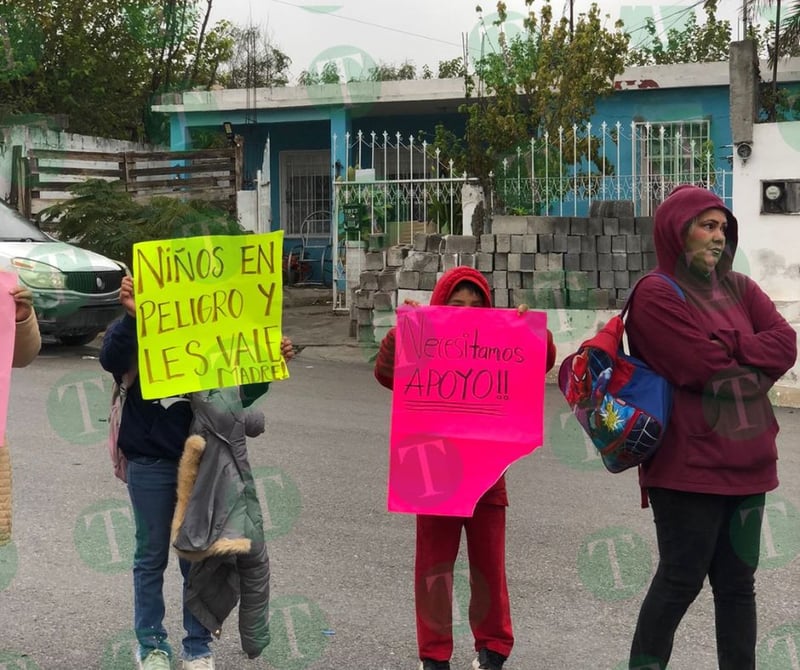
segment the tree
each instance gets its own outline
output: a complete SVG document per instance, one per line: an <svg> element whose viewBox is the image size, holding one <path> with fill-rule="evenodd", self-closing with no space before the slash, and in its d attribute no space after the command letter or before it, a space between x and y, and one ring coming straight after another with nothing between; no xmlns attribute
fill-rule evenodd
<svg viewBox="0 0 800 670"><path fill-rule="evenodd" d="M5 113L39 113L68 116L70 130L80 133L130 139L164 139L153 136L163 125L151 122L149 107L153 94L214 84L205 77L214 76L216 68L208 63L228 59L225 38L207 27L212 0L164 0L156 4L151 0L0 0L0 43L5 53L5 62L15 64L5 69L0 79L0 99Z"/></svg>
<svg viewBox="0 0 800 670"><path fill-rule="evenodd" d="M291 59L275 45L265 30L257 26L250 26L245 28L233 27L231 33L234 44L232 57L225 65L220 81L227 88L277 87L288 85Z"/></svg>
<svg viewBox="0 0 800 670"><path fill-rule="evenodd" d="M298 84L302 86L308 86L322 84L336 84L341 82L339 71L336 64L332 61L328 61L323 66L319 73L307 70L302 71L298 78Z"/></svg>
<svg viewBox="0 0 800 670"><path fill-rule="evenodd" d="M571 27L567 18L555 19L549 1L545 2L537 14L531 8L535 0L524 0L528 11L523 31L507 41L503 27L507 16L505 2L498 2L497 9L500 32L498 50L476 61L474 74L467 77L467 92L471 100L460 109L467 116L465 137L459 138L440 127L433 145L455 154L456 169L476 176L486 186L504 156L516 155L516 148L548 134L557 138L559 127L566 128L584 124L594 112L597 97L613 92L614 76L623 71L628 38L618 21L612 30L604 28L598 6L593 3L588 12L579 14ZM585 137L580 143L564 147L566 162L582 157L596 162L602 160L597 154L595 141L590 155Z"/></svg>
<svg viewBox="0 0 800 670"><path fill-rule="evenodd" d="M724 61L728 59L731 30L730 21L716 21L716 0L712 0L704 5L707 21L699 26L695 12L691 12L685 26L668 30L665 43L661 40L653 17L646 17L644 29L649 43L639 48L631 50L625 60L628 65L641 65L687 63Z"/></svg>
<svg viewBox="0 0 800 670"><path fill-rule="evenodd" d="M416 79L416 67L410 61L405 61L398 66L387 64L382 62L371 68L367 78L368 81L388 81L411 80Z"/></svg>

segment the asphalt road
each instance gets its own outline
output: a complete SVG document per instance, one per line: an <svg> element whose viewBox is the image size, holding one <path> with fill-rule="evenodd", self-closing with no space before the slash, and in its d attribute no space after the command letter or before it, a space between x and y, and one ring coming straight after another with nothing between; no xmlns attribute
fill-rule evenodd
<svg viewBox="0 0 800 670"><path fill-rule="evenodd" d="M344 362L323 349L308 348L291 364L292 379L276 385L260 406L267 414L268 433L250 443L251 460L259 480L269 534L272 565L272 644L262 658L248 662L239 650L236 616L227 623L216 649L217 669L259 668L283 670L411 670L417 668L412 595L413 517L386 513L385 498L390 395L373 381L370 367L356 351ZM125 486L113 478L104 441L110 378L102 373L92 348L71 349L48 346L30 368L14 371L8 431L13 455L15 512L14 543L0 550L0 669L126 670L134 667L131 594L132 522ZM608 475L586 448L555 387L548 387L546 402L547 444L509 470L508 565L516 644L507 670L622 669L639 604L655 564L654 536L650 510L641 510L635 474ZM800 670L800 450L797 446L800 417L795 411L780 409L781 488L769 497L769 524L757 583L760 611L759 670ZM716 667L711 596L706 587L679 628L671 670L711 670ZM456 643L453 670L468 670L474 653L465 617L468 590L463 569L456 580ZM167 571L168 629L176 646L181 636L177 564Z"/></svg>

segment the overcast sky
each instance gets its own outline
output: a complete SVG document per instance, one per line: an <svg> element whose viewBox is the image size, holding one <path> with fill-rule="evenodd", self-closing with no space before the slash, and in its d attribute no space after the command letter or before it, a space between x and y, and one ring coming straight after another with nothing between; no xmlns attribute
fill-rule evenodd
<svg viewBox="0 0 800 670"><path fill-rule="evenodd" d="M294 78L303 70L316 69L316 63L358 54L367 67L371 62L398 65L406 60L413 62L419 72L425 63L436 72L439 61L462 56L462 38L466 40L473 56L480 55L481 34L476 5L483 4L484 21L490 30L483 42L485 50L492 47L491 19L495 16L496 0L342 0L338 3L334 0L214 0L213 21L225 18L239 25L255 24L267 30L274 44L292 58L291 74ZM700 8L703 3L695 0L668 0L662 3L605 0L599 5L612 16L609 25L621 17L632 36L631 45L635 46L645 37L641 27L646 16L652 15L662 29L681 25L692 6ZM717 17L731 19L734 40L738 38L738 2L723 0ZM524 0L507 0L509 16L519 18L525 10ZM574 13L584 10L590 5L589 0L575 0ZM554 0L553 7L567 12L568 1Z"/></svg>

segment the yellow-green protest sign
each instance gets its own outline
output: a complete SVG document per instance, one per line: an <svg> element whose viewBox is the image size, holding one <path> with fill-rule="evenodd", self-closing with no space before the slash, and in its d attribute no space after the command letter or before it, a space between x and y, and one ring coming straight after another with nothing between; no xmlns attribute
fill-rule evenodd
<svg viewBox="0 0 800 670"><path fill-rule="evenodd" d="M282 310L282 266L283 231L265 234L233 236L206 236L144 242L134 245L133 254L140 380L143 398L160 398L207 389L288 378L288 369L280 351Z"/></svg>

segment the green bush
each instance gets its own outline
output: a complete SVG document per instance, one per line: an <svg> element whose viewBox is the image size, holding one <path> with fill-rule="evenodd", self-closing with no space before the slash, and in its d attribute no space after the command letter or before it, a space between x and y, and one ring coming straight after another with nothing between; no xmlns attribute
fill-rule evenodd
<svg viewBox="0 0 800 670"><path fill-rule="evenodd" d="M41 212L41 219L57 237L123 262L131 268L132 250L135 243L145 241L207 235L225 235L244 234L244 230L229 213L201 200L183 200L167 197L154 197L146 203L138 203L122 187L122 183L92 179L75 185L71 190L73 198L51 206Z"/></svg>

